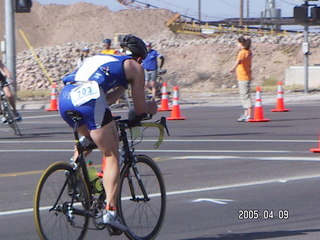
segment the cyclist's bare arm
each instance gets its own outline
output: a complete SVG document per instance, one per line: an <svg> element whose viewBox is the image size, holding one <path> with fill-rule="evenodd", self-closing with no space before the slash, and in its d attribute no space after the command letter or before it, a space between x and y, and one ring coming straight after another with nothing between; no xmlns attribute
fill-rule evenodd
<svg viewBox="0 0 320 240"><path fill-rule="evenodd" d="M145 97L144 84L145 82L144 71L140 64L134 60L133 59L129 59L124 62L124 69L126 77L131 84L132 94L133 99L134 103L134 107L136 112L136 114L140 115L146 113L151 114L155 114L157 110L157 106L155 102L154 101L148 102L146 102Z"/></svg>

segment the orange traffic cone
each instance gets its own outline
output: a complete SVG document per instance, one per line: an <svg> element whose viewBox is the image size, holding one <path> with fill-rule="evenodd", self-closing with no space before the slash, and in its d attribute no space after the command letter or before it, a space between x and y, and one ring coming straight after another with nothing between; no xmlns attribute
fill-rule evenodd
<svg viewBox="0 0 320 240"><path fill-rule="evenodd" d="M52 86L51 99L51 103L50 108L47 108L46 111L58 111L57 102L57 98L56 83L53 83Z"/></svg>
<svg viewBox="0 0 320 240"><path fill-rule="evenodd" d="M169 108L169 102L167 88L167 83L165 82L163 82L162 88L162 92L161 107L157 109L159 110L157 111L170 111L173 110Z"/></svg>
<svg viewBox="0 0 320 240"><path fill-rule="evenodd" d="M185 120L186 118L187 117L182 117L180 112L179 99L179 88L178 86L174 86L173 100L171 116L166 118L168 119L166 120Z"/></svg>
<svg viewBox="0 0 320 240"><path fill-rule="evenodd" d="M254 117L253 119L249 119L248 122L266 122L270 120L271 119L265 119L264 116L262 104L261 95L261 89L258 85L256 88L256 100L254 112Z"/></svg>
<svg viewBox="0 0 320 240"><path fill-rule="evenodd" d="M277 101L276 108L271 110L273 112L287 112L291 110L284 107L284 103L283 94L284 93L282 89L282 83L280 80L278 83Z"/></svg>
<svg viewBox="0 0 320 240"><path fill-rule="evenodd" d="M319 133L318 147L319 148L311 148L310 151L316 153L320 153L320 135Z"/></svg>

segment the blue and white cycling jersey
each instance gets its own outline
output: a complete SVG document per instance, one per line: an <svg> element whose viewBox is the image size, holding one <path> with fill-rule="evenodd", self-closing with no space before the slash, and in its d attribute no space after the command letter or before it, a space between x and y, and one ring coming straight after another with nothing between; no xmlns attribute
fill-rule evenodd
<svg viewBox="0 0 320 240"><path fill-rule="evenodd" d="M128 84L123 67L124 61L131 58L127 56L101 55L96 55L89 58L76 70L62 79L65 85L60 94L59 99L59 109L61 117L72 127L75 126L73 122L66 114L67 111L74 110L82 114L83 118L80 122L80 126L85 124L89 130L92 130L100 128L112 121L112 116L106 98L106 93L111 89L118 86L122 86L127 88Z"/></svg>
<svg viewBox="0 0 320 240"><path fill-rule="evenodd" d="M100 54L102 55L97 55L87 58L86 60L80 67L70 74L66 75L63 79L63 83L70 83L90 81L94 81L98 82L99 86L106 92L111 89L117 86L122 86L127 88L128 84L124 71L123 66L123 62L127 59L132 58L128 56L122 56L110 55Z"/></svg>

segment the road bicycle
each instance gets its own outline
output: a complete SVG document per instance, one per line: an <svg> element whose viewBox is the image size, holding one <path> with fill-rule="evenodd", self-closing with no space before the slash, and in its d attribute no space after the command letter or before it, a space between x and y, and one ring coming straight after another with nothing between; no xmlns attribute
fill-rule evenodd
<svg viewBox="0 0 320 240"><path fill-rule="evenodd" d="M162 96L162 86L164 81L163 79L163 75L168 71L165 69L159 69L157 72L156 90L156 95L160 100Z"/></svg>
<svg viewBox="0 0 320 240"><path fill-rule="evenodd" d="M46 239L50 240L57 239L84 239L87 229L100 230L107 228L110 235L117 235L122 233L102 223L102 212L105 208L106 193L102 187L100 178L90 182L84 155L85 148L79 140L77 129L81 116L76 112L68 110L67 115L75 122L74 135L79 155L74 163L64 162L57 162L52 164L43 172L36 189L34 200L34 215L35 225L40 239ZM164 180L160 170L156 163L148 156L135 154L134 146L143 140L143 131L150 127L155 127L159 129L159 137L153 147L159 147L163 140L165 128L168 132L165 118L155 122L141 122L149 118L133 121L123 120L119 117L114 117L119 133L119 139L122 143L122 155L123 161L121 165L120 182L117 211L122 222L129 229L123 233L131 240L152 240L157 236L164 220L166 205L166 192ZM88 225L91 218L93 227Z"/></svg>
<svg viewBox="0 0 320 240"><path fill-rule="evenodd" d="M2 122L7 124L14 130L15 134L15 135L20 136L22 135L16 119L15 120L15 115L3 90L4 84L2 83L0 83L0 97L2 110L3 114L3 118Z"/></svg>

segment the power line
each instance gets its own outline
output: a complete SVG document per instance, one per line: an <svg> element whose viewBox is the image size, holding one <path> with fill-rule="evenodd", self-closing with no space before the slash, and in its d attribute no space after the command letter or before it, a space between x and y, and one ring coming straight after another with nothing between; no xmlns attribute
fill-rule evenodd
<svg viewBox="0 0 320 240"><path fill-rule="evenodd" d="M290 5L294 6L297 5L284 0L279 0L280 2Z"/></svg>

